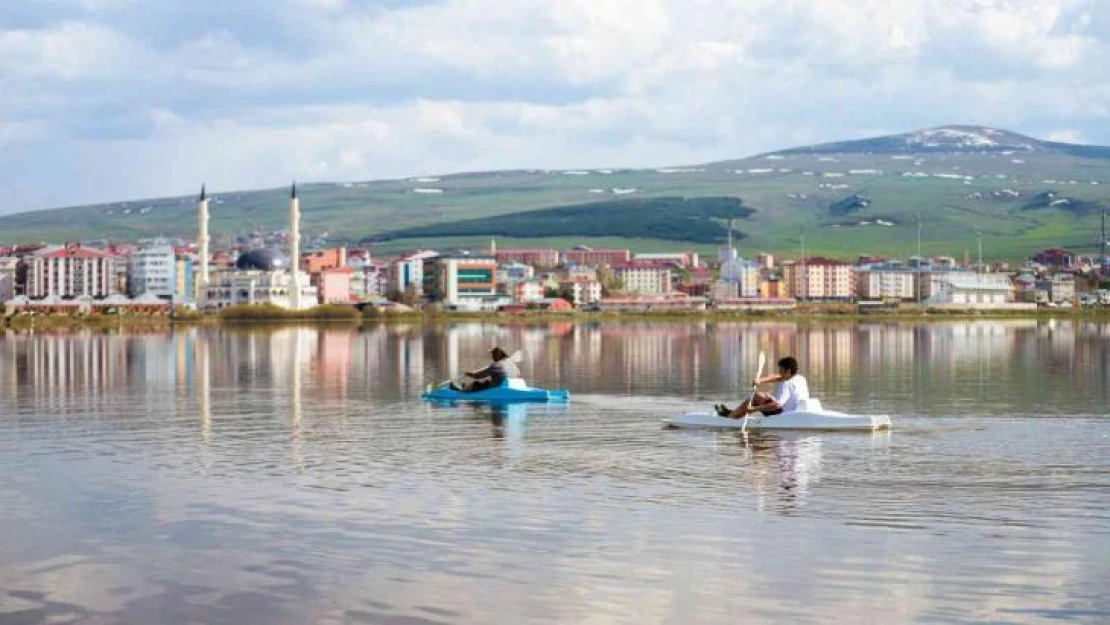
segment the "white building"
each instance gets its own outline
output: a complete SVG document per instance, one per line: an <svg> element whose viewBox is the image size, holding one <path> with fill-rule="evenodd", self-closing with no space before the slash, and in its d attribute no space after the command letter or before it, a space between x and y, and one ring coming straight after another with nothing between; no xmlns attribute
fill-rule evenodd
<svg viewBox="0 0 1110 625"><path fill-rule="evenodd" d="M352 293L364 298L385 296L388 290L388 270L386 265L375 263L365 263L359 267L355 267L352 276Z"/></svg>
<svg viewBox="0 0 1110 625"><path fill-rule="evenodd" d="M145 247L135 251L130 255L128 263L128 295L133 298L148 293L163 299L171 299L176 291L177 263L174 249L171 245L161 244Z"/></svg>
<svg viewBox="0 0 1110 625"><path fill-rule="evenodd" d="M951 269L941 266L932 265L915 270L915 290L919 299L925 301L936 295L942 287L946 283L953 277L980 275L965 269Z"/></svg>
<svg viewBox="0 0 1110 625"><path fill-rule="evenodd" d="M389 290L404 293L411 287L417 295L423 295L425 279L424 272L425 262L440 256L438 252L428 250L414 253L396 260L391 264Z"/></svg>
<svg viewBox="0 0 1110 625"><path fill-rule="evenodd" d="M787 261L783 263L784 280L787 286L787 296L799 299L829 300L844 301L852 299L855 294L855 282L852 265L842 261L819 257L815 257L800 261Z"/></svg>
<svg viewBox="0 0 1110 625"><path fill-rule="evenodd" d="M622 283L624 292L645 295L658 295L670 293L672 289L672 268L669 264L655 263L640 263L634 262L616 266L613 270L614 276Z"/></svg>
<svg viewBox="0 0 1110 625"><path fill-rule="evenodd" d="M584 279L585 280L598 280L598 273L595 267L574 266L569 268L565 272L565 278L568 280Z"/></svg>
<svg viewBox="0 0 1110 625"><path fill-rule="evenodd" d="M497 292L496 274L498 265L496 259L491 256L480 256L462 255L460 256L437 256L423 261L423 292L426 299L430 302L443 304L446 308L469 310L493 310L510 300Z"/></svg>
<svg viewBox="0 0 1110 625"><path fill-rule="evenodd" d="M863 300L873 301L890 299L905 300L915 300L915 278L914 271L910 269L875 266L859 269L856 274L858 297Z"/></svg>
<svg viewBox="0 0 1110 625"><path fill-rule="evenodd" d="M1006 275L998 274L954 273L938 283L937 291L927 300L926 304L941 306L956 306L972 308L987 308L1006 307L1014 302L1014 289L1010 278Z"/></svg>
<svg viewBox="0 0 1110 625"><path fill-rule="evenodd" d="M32 299L40 299L52 296L63 299L70 299L78 297L104 298L116 293L115 268L115 257L103 251L84 247L79 244L71 243L61 247L55 246L44 248L32 254L25 259L29 266L27 290L27 296Z"/></svg>
<svg viewBox="0 0 1110 625"><path fill-rule="evenodd" d="M727 285L716 285L714 289L721 292L736 293L730 297L752 298L759 297L760 268L756 263L744 260L738 256L735 249L729 248L722 248L719 253L720 269L719 279L723 282L736 284L734 289Z"/></svg>
<svg viewBox="0 0 1110 625"><path fill-rule="evenodd" d="M0 304L12 300L15 296L15 284L18 267L18 259L13 257L0 257Z"/></svg>
<svg viewBox="0 0 1110 625"><path fill-rule="evenodd" d="M541 300L545 298L545 285L543 281L534 279L518 280L512 283L510 292L514 301L519 302L531 302Z"/></svg>
<svg viewBox="0 0 1110 625"><path fill-rule="evenodd" d="M208 200L203 186L198 203L198 236L200 275L197 282L198 307L210 311L237 305L257 305L268 304L288 309L301 310L316 307L318 300L318 289L311 284L310 276L300 269L300 218L299 197L294 183L291 193L289 211L289 235L290 259L286 259L279 250L255 249L239 255L234 269L210 272L208 250Z"/></svg>
<svg viewBox="0 0 1110 625"><path fill-rule="evenodd" d="M672 263L687 268L693 268L699 266L700 258L698 253L690 251L670 253L646 253L634 254L631 260L634 263Z"/></svg>
<svg viewBox="0 0 1110 625"><path fill-rule="evenodd" d="M1074 275L1059 273L1049 278L1037 281L1036 286L1038 290L1044 290L1047 294L1048 301L1059 303L1067 301L1069 302L1074 300L1076 295Z"/></svg>
<svg viewBox="0 0 1110 625"><path fill-rule="evenodd" d="M288 268L289 263L278 251L259 249L243 253L237 260L235 269L213 272L206 289L205 309L212 310L238 305L255 305L268 304L288 309L308 309L317 305L317 288L310 285L310 279L307 273L299 271L300 298L295 297L292 272Z"/></svg>
<svg viewBox="0 0 1110 625"><path fill-rule="evenodd" d="M559 289L561 294L567 296L576 307L599 302L602 297L602 286L600 282L596 280L586 279L567 279L559 282Z"/></svg>

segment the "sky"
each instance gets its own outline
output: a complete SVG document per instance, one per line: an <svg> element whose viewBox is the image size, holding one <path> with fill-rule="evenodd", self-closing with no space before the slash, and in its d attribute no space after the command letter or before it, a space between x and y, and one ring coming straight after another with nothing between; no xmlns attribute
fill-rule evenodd
<svg viewBox="0 0 1110 625"><path fill-rule="evenodd" d="M203 182L216 191L278 187L296 181L352 181L498 169L670 166L741 157L769 150L961 123L989 125L1056 140L1110 145L1110 0L258 0L0 0L0 187L5 197L0 214L71 205L196 193Z"/></svg>

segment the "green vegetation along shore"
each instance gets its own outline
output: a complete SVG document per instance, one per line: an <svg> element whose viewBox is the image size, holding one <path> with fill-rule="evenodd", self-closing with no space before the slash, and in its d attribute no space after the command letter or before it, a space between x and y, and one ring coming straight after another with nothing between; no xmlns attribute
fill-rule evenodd
<svg viewBox="0 0 1110 625"><path fill-rule="evenodd" d="M3 327L16 331L77 329L82 328L139 331L181 325L271 326L277 324L353 324L387 322L426 322L485 321L503 323L530 323L638 320L699 321L756 321L760 320L805 321L846 321L998 319L1048 319L1110 321L1110 308L1047 308L1025 311L936 310L918 307L862 312L853 304L804 304L795 309L779 310L728 311L710 310L702 311L552 312L540 311L520 313L462 312L432 310L395 312L372 308L360 311L353 307L329 305L303 311L290 311L268 306L248 306L232 307L214 315L191 313L172 316L124 315L20 315L4 318Z"/></svg>

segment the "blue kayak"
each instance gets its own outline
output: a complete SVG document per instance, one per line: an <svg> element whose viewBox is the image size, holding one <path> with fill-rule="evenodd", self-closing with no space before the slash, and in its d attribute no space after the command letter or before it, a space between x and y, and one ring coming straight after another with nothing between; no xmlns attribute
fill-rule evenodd
<svg viewBox="0 0 1110 625"><path fill-rule="evenodd" d="M569 393L566 389L554 390L548 390L529 387L522 379L511 379L505 381L501 386L474 392L464 392L452 389L448 381L434 388L430 388L422 394L422 399L433 400L444 400L478 402L528 401L543 402L565 402L569 400Z"/></svg>

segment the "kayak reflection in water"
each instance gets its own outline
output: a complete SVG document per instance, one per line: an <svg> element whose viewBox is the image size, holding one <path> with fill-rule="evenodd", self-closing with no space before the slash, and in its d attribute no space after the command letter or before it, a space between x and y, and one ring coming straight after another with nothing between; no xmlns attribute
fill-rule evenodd
<svg viewBox="0 0 1110 625"><path fill-rule="evenodd" d="M753 386L776 382L780 383L773 396L765 392L756 392L735 409L730 409L722 404L714 407L719 416L738 419L753 413L761 413L765 416L769 416L796 411L801 401L810 399L807 380L798 373L798 363L795 358L788 356L778 360L779 374L761 377L753 381Z"/></svg>
<svg viewBox="0 0 1110 625"><path fill-rule="evenodd" d="M504 350L499 347L495 347L490 350L492 363L483 369L464 373L466 377L472 378L472 381L460 385L452 380L451 389L466 392L473 392L501 386L506 379L518 379L522 377L519 369Z"/></svg>

